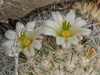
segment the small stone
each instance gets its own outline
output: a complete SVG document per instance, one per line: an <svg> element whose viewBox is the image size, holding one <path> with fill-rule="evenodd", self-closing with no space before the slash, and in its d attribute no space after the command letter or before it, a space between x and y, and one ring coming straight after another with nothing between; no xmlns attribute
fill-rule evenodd
<svg viewBox="0 0 100 75"><path fill-rule="evenodd" d="M0 15L0 22L7 23L8 19L18 20L19 19L24 17L30 13L32 11L38 8L43 7L47 5L52 4L52 3L60 1L61 0L0 0L0 12L1 10Z"/></svg>

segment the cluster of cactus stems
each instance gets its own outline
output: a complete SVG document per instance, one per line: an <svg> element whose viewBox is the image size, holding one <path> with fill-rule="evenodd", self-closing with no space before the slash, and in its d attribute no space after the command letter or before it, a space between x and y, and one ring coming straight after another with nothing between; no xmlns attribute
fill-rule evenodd
<svg viewBox="0 0 100 75"><path fill-rule="evenodd" d="M56 45L55 40L55 38L49 37L47 39L45 38L43 42L43 46L41 50L38 52L36 52L36 55L34 57L25 59L20 58L20 59L22 62L19 64L20 70L21 75L99 75L100 73L99 68L100 70L100 52L98 48L94 45L93 41L96 43L97 43L96 40L98 41L98 38L93 38L94 40L89 40L85 41L85 43L80 42L78 45L74 46L72 46L68 49L62 49L61 46ZM23 59L26 61L23 62Z"/></svg>
<svg viewBox="0 0 100 75"><path fill-rule="evenodd" d="M97 10L100 0L97 0L99 1L95 4L94 4L91 2L90 4L86 2L75 2L73 6L73 8L78 14L78 16L82 16L88 23L88 25L83 26L90 29L91 29L91 35L83 37L83 40L79 41L80 42L76 45L71 45L71 47L67 49L63 49L61 45L57 45L56 42L56 38L52 36L49 36L43 35L42 47L41 50L35 50L35 55L31 57L27 57L23 54L22 53L18 54L18 39L19 37L25 30L17 34L19 35L15 36L17 37L14 42L14 45L12 47L12 51L14 56L15 62L15 75L49 75L100 75L100 33L99 35L100 31L99 25L100 17L100 11L98 8ZM93 15L96 14L97 16ZM26 32L28 32L27 30Z"/></svg>
<svg viewBox="0 0 100 75"><path fill-rule="evenodd" d="M90 19L91 21L95 20L93 21L99 22L100 18L99 13L100 15L100 10L99 6L100 0L98 0L96 3L92 2L80 1L82 2L75 2L73 7L76 11L78 15L79 14L83 17L87 19Z"/></svg>

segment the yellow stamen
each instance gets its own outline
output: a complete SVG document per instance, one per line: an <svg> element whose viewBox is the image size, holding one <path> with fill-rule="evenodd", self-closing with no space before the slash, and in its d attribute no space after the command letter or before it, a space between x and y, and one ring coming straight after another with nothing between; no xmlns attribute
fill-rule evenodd
<svg viewBox="0 0 100 75"><path fill-rule="evenodd" d="M67 31L62 31L62 36L65 36L63 37L68 38L70 35L71 34Z"/></svg>
<svg viewBox="0 0 100 75"><path fill-rule="evenodd" d="M29 46L30 44L30 40L26 40L22 43L26 46Z"/></svg>

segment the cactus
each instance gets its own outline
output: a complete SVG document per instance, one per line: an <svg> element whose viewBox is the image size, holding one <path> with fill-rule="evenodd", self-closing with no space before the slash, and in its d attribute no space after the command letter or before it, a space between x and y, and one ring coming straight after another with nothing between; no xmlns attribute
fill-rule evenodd
<svg viewBox="0 0 100 75"><path fill-rule="evenodd" d="M6 55L4 55L10 59L9 61L14 61L13 66L11 63L11 69L9 70L15 72L15 75L25 75L100 75L100 70L99 72L100 66L100 46L99 48L100 41L99 37L100 33L99 20L99 9L94 11L94 8L98 8L99 0L98 1L97 3L90 2L90 3L85 1L83 2L78 2L78 1L73 4L73 9L68 10L68 12L56 11L51 11L51 15L49 12L48 15L50 17L48 17L44 15L41 16L44 20L42 21L39 16L39 18L38 20L36 16L33 20L34 21L30 21L26 24L26 28L22 23L18 22L16 25L16 29L15 31L9 30L5 33L5 37L9 39L9 40L6 40L2 45L4 51L5 49ZM5 74L9 75L8 71L6 69ZM96 17L95 18L93 13L97 14L98 16ZM13 52L17 52L18 55L16 60L16 53ZM6 63L7 61L9 59L6 59ZM2 72L1 72L1 75L4 73ZM15 67L14 65L15 62ZM65 15L66 13L66 17ZM17 34L17 38L16 36ZM10 44L9 43L10 40ZM13 57L14 55L14 59Z"/></svg>

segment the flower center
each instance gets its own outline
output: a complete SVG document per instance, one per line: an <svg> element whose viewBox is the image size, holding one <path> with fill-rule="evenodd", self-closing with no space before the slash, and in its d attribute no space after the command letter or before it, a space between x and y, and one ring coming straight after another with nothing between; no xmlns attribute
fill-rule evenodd
<svg viewBox="0 0 100 75"><path fill-rule="evenodd" d="M62 36L66 38L70 36L70 33L67 31L62 31Z"/></svg>
<svg viewBox="0 0 100 75"><path fill-rule="evenodd" d="M19 41L24 41L26 37L26 35L24 31L20 36L19 39Z"/></svg>
<svg viewBox="0 0 100 75"><path fill-rule="evenodd" d="M29 46L31 42L29 41L31 40L26 40L22 43L26 46Z"/></svg>
<svg viewBox="0 0 100 75"><path fill-rule="evenodd" d="M62 22L62 27L63 31L62 32L62 36L66 38L70 36L70 33L67 31L69 30L71 26L70 22L67 22L65 19L65 22Z"/></svg>
<svg viewBox="0 0 100 75"><path fill-rule="evenodd" d="M24 32L20 35L19 40L20 41L22 42L24 46L29 46L31 42L30 40L25 40L26 36L25 32Z"/></svg>

